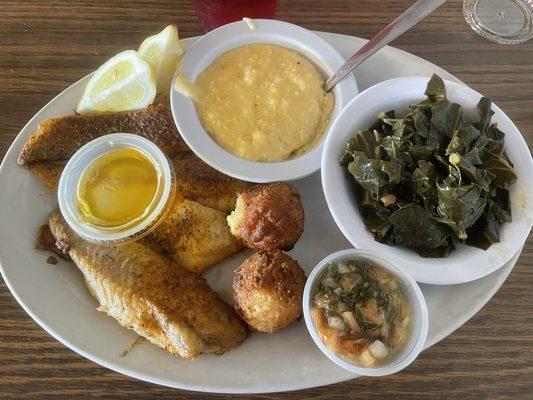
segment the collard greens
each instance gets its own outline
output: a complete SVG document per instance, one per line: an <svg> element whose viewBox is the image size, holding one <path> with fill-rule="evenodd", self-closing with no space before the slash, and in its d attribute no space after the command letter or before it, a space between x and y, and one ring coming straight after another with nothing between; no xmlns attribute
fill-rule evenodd
<svg viewBox="0 0 533 400"><path fill-rule="evenodd" d="M491 123L492 113L490 99L483 97L478 104L479 120L470 122L465 120L460 105L447 100L445 84L439 76L433 75L425 91L426 99L410 106L410 114L398 119L394 111L380 113L377 123L368 129L358 131L348 142L341 163L354 178L360 197L360 207L367 227L379 242L408 247L427 257L446 257L459 241L485 249L499 240L499 228L503 223L512 221L508 188L516 179L512 164L504 152L504 133Z"/></svg>

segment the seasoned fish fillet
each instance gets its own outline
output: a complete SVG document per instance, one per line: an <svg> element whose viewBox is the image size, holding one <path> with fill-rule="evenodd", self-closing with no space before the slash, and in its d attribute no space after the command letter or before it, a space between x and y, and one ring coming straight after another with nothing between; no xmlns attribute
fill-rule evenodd
<svg viewBox="0 0 533 400"><path fill-rule="evenodd" d="M167 156L172 157L178 153L189 150L176 128L168 105L165 101L137 111L113 113L101 113L64 116L47 120L41 123L35 133L31 136L19 155L18 161L20 165L26 166L31 163L42 161L66 161L83 145L96 138L107 134L123 132L136 134L144 137L152 141L164 151Z"/></svg>
<svg viewBox="0 0 533 400"><path fill-rule="evenodd" d="M174 201L168 214L154 230L144 238L143 242L155 250L163 253L171 258L177 263L191 271L201 273L210 266L239 251L242 247L231 233L226 221L226 216L224 212L207 207L199 203L178 197Z"/></svg>
<svg viewBox="0 0 533 400"><path fill-rule="evenodd" d="M239 345L245 340L247 332L245 326L239 319L232 308L213 292L203 278L182 268L172 261L147 247L137 242L116 246L101 246L85 241L72 232L57 210L51 213L49 220L50 228L58 246L68 253L83 274L87 288L91 294L100 304L99 310L114 318L123 326L133 330L153 343L180 357L193 358L202 353L212 353L221 354Z"/></svg>
<svg viewBox="0 0 533 400"><path fill-rule="evenodd" d="M59 249L58 249L56 245L56 241L50 230L49 225L41 225L38 230L37 235L37 239L35 245L36 249L49 251L54 253L61 258L70 261L70 255L66 254Z"/></svg>
<svg viewBox="0 0 533 400"><path fill-rule="evenodd" d="M57 191L59 182L61 174L64 168L64 165L53 162L36 162L29 165L29 169L36 174L39 179L47 189L54 193L58 192Z"/></svg>
<svg viewBox="0 0 533 400"><path fill-rule="evenodd" d="M188 196L195 197L195 193L201 193L199 184L194 179L195 169L189 169L190 175L185 183L178 183L178 193L167 215L156 229L141 240L149 247L170 257L180 265L194 272L200 273L225 258L241 250L242 247L231 233L226 221L226 213L187 199L179 191L181 187ZM210 203L216 206L224 206L234 202L237 195L232 189L248 184L241 181L232 180L228 181L220 180L219 184L213 183L213 192L209 195L206 190L205 199L209 199ZM44 163L40 162L29 165L30 169L35 172L46 187L55 192L63 166L48 162ZM180 182L181 176L176 180Z"/></svg>
<svg viewBox="0 0 533 400"><path fill-rule="evenodd" d="M236 199L238 194L245 191L252 184L233 178L229 177L218 171L212 168L201 160L194 153L184 153L182 157L177 157L172 160L176 175L176 183L177 191L183 195L186 199L195 201L208 207L229 213L235 208Z"/></svg>
<svg viewBox="0 0 533 400"><path fill-rule="evenodd" d="M171 159L175 169L176 180L176 191L186 199L194 201L211 208L229 213L235 208L236 199L238 194L245 191L251 184L247 182L229 177L212 168L199 159L194 153L188 151ZM29 165L28 168L35 173L44 185L53 192L56 192L60 176L64 166L54 162L36 162Z"/></svg>

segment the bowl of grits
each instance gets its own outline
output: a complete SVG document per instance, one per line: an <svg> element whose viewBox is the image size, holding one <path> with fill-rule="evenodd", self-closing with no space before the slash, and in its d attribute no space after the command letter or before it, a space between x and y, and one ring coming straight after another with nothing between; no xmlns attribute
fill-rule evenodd
<svg viewBox="0 0 533 400"><path fill-rule="evenodd" d="M206 163L229 176L253 182L291 181L308 176L319 169L323 143L332 122L342 109L358 92L355 76L349 75L329 92L324 91L323 84L346 60L328 43L310 31L295 25L279 21L260 19L236 22L221 27L209 33L197 41L181 60L181 66L170 94L173 117L183 138L192 150Z"/></svg>

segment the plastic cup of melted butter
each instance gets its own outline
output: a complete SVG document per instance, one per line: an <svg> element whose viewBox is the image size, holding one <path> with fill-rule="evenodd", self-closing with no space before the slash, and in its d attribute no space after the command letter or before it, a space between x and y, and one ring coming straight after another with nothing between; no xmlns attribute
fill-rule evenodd
<svg viewBox="0 0 533 400"><path fill-rule="evenodd" d="M78 150L67 163L60 179L58 190L58 199L61 212L69 226L80 236L90 241L105 244L121 244L140 239L154 229L162 220L167 213L175 195L174 172L173 167L166 156L154 143L140 136L127 133L117 133L103 136L90 142Z"/></svg>

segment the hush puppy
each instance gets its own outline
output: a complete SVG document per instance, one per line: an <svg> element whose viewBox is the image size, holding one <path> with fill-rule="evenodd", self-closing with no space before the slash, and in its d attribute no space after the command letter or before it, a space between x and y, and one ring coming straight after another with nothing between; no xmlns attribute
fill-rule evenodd
<svg viewBox="0 0 533 400"><path fill-rule="evenodd" d="M296 261L289 256L278 250L255 253L244 261L234 272L232 289L235 309L251 328L261 332L272 333L287 326L302 316L302 299L306 278L305 273Z"/></svg>
<svg viewBox="0 0 533 400"><path fill-rule="evenodd" d="M293 186L283 183L272 183L274 184L252 186L238 196L235 210L227 218L231 232L241 243L248 247L261 251L278 249L285 250L291 250L301 235L304 228L304 212L299 193Z"/></svg>

